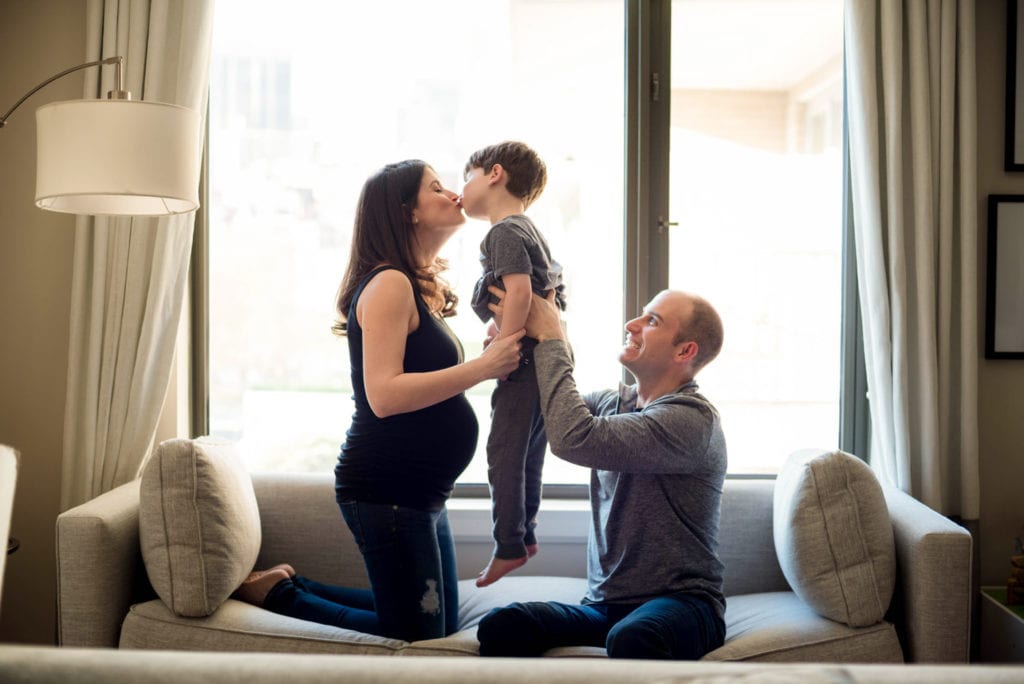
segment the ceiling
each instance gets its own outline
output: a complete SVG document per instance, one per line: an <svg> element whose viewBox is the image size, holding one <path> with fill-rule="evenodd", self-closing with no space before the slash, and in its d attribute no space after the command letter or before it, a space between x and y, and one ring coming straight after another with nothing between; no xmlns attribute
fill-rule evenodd
<svg viewBox="0 0 1024 684"><path fill-rule="evenodd" d="M843 35L843 0L674 0L672 7L672 87L750 90L788 90L826 63L841 56Z"/></svg>

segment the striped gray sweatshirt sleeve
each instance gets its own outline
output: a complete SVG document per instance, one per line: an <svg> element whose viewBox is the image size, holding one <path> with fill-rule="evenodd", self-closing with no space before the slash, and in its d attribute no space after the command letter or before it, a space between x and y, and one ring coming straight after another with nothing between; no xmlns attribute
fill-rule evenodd
<svg viewBox="0 0 1024 684"><path fill-rule="evenodd" d="M692 383L652 402L641 411L635 413L635 387L622 393L604 392L580 397L572 376L572 364L564 342L553 340L540 343L534 351L541 405L551 450L565 460L592 468L590 501L592 509L590 537L588 543L588 588L584 603L637 603L680 592L704 597L722 618L725 608L722 586L723 567L716 552L722 489L727 460L725 442L718 413Z"/></svg>

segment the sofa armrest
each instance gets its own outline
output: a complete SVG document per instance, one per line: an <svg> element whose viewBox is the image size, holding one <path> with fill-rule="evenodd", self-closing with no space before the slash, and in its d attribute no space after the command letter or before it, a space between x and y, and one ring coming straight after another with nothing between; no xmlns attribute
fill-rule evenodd
<svg viewBox="0 0 1024 684"><path fill-rule="evenodd" d="M139 499L139 480L134 480L59 515L56 522L57 593L58 609L58 643L66 646L117 647L122 623L131 604L152 593L141 561L138 525Z"/></svg>
<svg viewBox="0 0 1024 684"><path fill-rule="evenodd" d="M972 537L965 529L900 490L886 487L884 491L893 527L898 569L897 585L890 610L890 618L896 625L902 642L905 658L908 662L968 662L970 638Z"/></svg>

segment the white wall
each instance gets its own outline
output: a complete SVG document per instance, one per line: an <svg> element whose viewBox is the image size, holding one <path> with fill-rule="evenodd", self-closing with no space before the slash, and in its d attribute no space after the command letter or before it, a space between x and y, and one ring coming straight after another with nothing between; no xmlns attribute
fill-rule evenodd
<svg viewBox="0 0 1024 684"><path fill-rule="evenodd" d="M1009 576L1009 557L1012 551L1012 539L1019 534L1024 521L1024 404L1021 397L1024 392L1024 360L984 360L980 361L979 413L981 449L981 513L979 538L981 563L980 580L982 584L1005 584ZM978 276L979 294L979 355L983 357L984 339L987 215L987 198L989 194L1024 194L1024 173L1003 172L1006 55L1005 2L978 0L976 5L978 101L978 200L979 250Z"/></svg>
<svg viewBox="0 0 1024 684"><path fill-rule="evenodd" d="M75 74L52 84L29 99L0 131L0 441L18 448L22 454L16 490L11 533L21 541L21 549L8 558L0 617L0 641L50 643L55 637L55 602L54 524L59 505L60 471L68 349L70 284L74 217L42 211L34 208L35 148L35 108L48 102L82 97L83 76ZM58 72L85 60L85 3L78 0L4 0L0 9L0 109L5 111L33 86Z"/></svg>

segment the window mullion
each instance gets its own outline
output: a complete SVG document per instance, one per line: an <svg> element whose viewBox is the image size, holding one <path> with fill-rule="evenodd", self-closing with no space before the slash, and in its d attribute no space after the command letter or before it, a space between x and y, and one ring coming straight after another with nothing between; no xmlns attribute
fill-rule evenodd
<svg viewBox="0 0 1024 684"><path fill-rule="evenodd" d="M624 321L634 317L653 296L668 285L668 231L669 147L671 104L670 56L671 52L671 0L626 0L626 136L624 282Z"/></svg>
<svg viewBox="0 0 1024 684"><path fill-rule="evenodd" d="M854 233L854 223L851 199L851 190L848 124L844 116L843 129L843 226L841 355L839 414L839 446L843 450L869 460L870 419L869 414L863 332L858 289L857 263ZM846 95L846 83L844 74L844 112Z"/></svg>
<svg viewBox="0 0 1024 684"><path fill-rule="evenodd" d="M196 214L191 256L189 293L190 297L191 328L190 359L191 371L190 414L190 436L195 437L210 434L209 404L210 389L209 376L209 316L210 308L209 285L209 220L210 214L209 169L210 109L208 97L205 125L200 183L200 208Z"/></svg>

